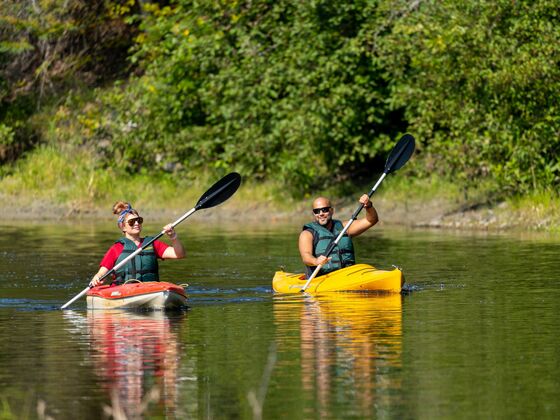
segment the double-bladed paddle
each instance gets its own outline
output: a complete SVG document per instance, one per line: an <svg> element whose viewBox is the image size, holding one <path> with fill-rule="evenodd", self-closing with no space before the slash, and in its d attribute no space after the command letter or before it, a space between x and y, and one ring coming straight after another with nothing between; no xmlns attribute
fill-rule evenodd
<svg viewBox="0 0 560 420"><path fill-rule="evenodd" d="M401 168L410 158L415 148L415 140L413 136L409 134L404 134L390 153L387 159L383 173L368 194L368 197L371 197L383 180L388 174ZM364 206L361 203L344 228L333 242L328 247L324 255L328 257L351 225L357 218ZM315 278L322 267L322 265L318 265L301 290L301 292L305 292L311 281Z"/></svg>
<svg viewBox="0 0 560 420"><path fill-rule="evenodd" d="M172 227L176 226L198 210L210 208L219 205L228 199L236 192L240 185L241 181L241 177L238 173L232 172L221 179L217 182L201 196L194 208L190 210L174 222L172 223ZM130 260L140 253L140 252L162 236L166 232L163 231L148 241L122 261L106 273L99 279L102 280L120 268ZM75 301L87 293L91 287L88 285L85 289L61 307L61 309L65 309Z"/></svg>

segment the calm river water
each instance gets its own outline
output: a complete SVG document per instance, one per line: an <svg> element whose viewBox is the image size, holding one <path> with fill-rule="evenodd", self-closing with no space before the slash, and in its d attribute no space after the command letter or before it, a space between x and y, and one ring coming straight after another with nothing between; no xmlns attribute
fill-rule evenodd
<svg viewBox="0 0 560 420"><path fill-rule="evenodd" d="M0 418L35 418L48 415L55 419L102 418L109 415L154 418L375 418L414 419L453 418L557 418L560 413L560 237L547 235L492 234L375 228L355 240L358 260L387 268L394 264L404 268L409 294L385 296L346 294L318 297L273 295L270 283L275 270L300 271L301 267L296 246L300 223L260 226L206 224L194 216L177 229L189 252L186 260L162 262L159 269L163 280L189 284L190 311L172 314L86 311L84 298L68 312L57 309L86 286L101 257L118 234L112 221L89 223L19 223L0 226ZM163 223L145 225L144 233L158 233Z"/></svg>

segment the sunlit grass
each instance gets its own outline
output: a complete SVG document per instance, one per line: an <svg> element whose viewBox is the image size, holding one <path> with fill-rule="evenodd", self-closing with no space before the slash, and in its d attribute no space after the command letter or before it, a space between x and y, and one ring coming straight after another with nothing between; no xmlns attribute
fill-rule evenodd
<svg viewBox="0 0 560 420"><path fill-rule="evenodd" d="M440 199L454 201L458 200L462 197L463 193L460 187L455 184L435 176L427 179L421 179L404 176L400 176L397 172L396 174L390 174L383 182L380 186L377 195L385 199L392 198L398 200L427 200Z"/></svg>
<svg viewBox="0 0 560 420"><path fill-rule="evenodd" d="M17 419L18 417L13 413L7 400L5 397L1 397L3 398L0 398L0 419L5 420Z"/></svg>
<svg viewBox="0 0 560 420"><path fill-rule="evenodd" d="M8 175L0 179L0 190L5 198L10 197L22 203L28 203L37 200L62 206L81 212L109 208L115 201L122 200L129 201L139 208L148 209L186 209L194 206L203 193L207 190L225 174L210 174L202 172L188 177L180 174L162 174L158 175L142 174L131 175L111 168L107 169L99 168L94 155L86 149L67 146L48 145L40 147L17 162ZM282 187L276 183L259 183L244 177L240 188L229 204L235 208L268 206L288 210L293 205L293 201Z"/></svg>
<svg viewBox="0 0 560 420"><path fill-rule="evenodd" d="M90 162L83 154L75 153L70 156L52 147L45 146L38 149L25 158L18 161L11 174L1 180L2 190L5 194L16 196L33 196L39 198L48 198L54 201L64 201L71 197L77 188L83 188L83 182L90 174L86 164ZM52 195L56 190L56 196Z"/></svg>
<svg viewBox="0 0 560 420"><path fill-rule="evenodd" d="M160 183L156 186L154 181L150 179L148 183L142 176L128 178L118 174L113 170L106 170L96 167L95 159L90 152L76 148L62 148L55 146L43 146L18 161L11 173L0 180L0 186L4 195L22 198L24 200L42 200L58 204L67 204L82 208L93 207L111 197L129 196L132 200L155 191L164 195L170 190L167 185Z"/></svg>
<svg viewBox="0 0 560 420"><path fill-rule="evenodd" d="M116 201L124 200L145 211L167 210L179 213L194 207L201 195L225 174L205 172L185 174L170 174L151 175L144 173L131 175L117 169L105 169L100 167L94 154L84 147L51 144L39 147L8 169L3 168L4 175L0 179L0 194L4 202L15 208L39 202L47 208L51 206L61 208L65 215L76 213L93 213L110 215L110 210ZM498 202L490 184L480 184L475 188L466 189L460 184L437 177L418 179L403 173L389 174L379 188L372 200L382 200L386 203L428 204L443 211L459 211L480 205L490 208L504 220L504 225L526 226L530 229L560 231L560 197L553 191L539 191L529 195L509 198ZM280 217L301 214L316 195L326 195L339 204L353 206L359 195L369 191L380 176L374 174L370 182L354 183L351 179L344 185L327 188L310 193L289 191L288 187L277 181L260 182L242 174L242 184L237 193L225 203L239 217Z"/></svg>
<svg viewBox="0 0 560 420"><path fill-rule="evenodd" d="M547 230L553 232L560 232L560 197L555 191L547 190L542 191L536 191L529 195L512 197L507 200L508 206L501 211L516 214L519 219L525 221L527 226L533 226L538 229L543 230Z"/></svg>

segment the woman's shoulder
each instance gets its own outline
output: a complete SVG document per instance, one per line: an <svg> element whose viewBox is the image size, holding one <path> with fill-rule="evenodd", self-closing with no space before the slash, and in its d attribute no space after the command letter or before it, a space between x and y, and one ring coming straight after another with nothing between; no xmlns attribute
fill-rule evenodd
<svg viewBox="0 0 560 420"><path fill-rule="evenodd" d="M157 256L161 258L162 258L163 254L168 247L170 247L171 246L166 243L158 239L154 241L153 246Z"/></svg>

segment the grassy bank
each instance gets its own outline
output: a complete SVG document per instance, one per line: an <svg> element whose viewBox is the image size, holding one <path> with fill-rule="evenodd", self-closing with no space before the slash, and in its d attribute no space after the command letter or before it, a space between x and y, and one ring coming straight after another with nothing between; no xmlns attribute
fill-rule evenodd
<svg viewBox="0 0 560 420"><path fill-rule="evenodd" d="M163 211L173 212L187 210L186 206L193 207L204 192L226 173L209 174L205 173L185 175L166 173L155 176L145 173L131 175L117 169L99 167L95 159L95 155L86 149L62 145L46 145L36 149L11 167L4 167L0 183L0 194L6 210L4 216L8 218L28 217L33 218L70 217L78 214L82 216L97 216L110 214L111 207L114 202L121 199L131 202L136 207L145 211ZM249 208L258 209L275 208L279 213L290 212L296 204L295 200L287 195L283 196L281 185L252 183L245 179L242 187L228 204L234 214L244 212Z"/></svg>
<svg viewBox="0 0 560 420"><path fill-rule="evenodd" d="M77 217L110 217L111 204L120 199L128 200L145 213L156 212L162 215L187 211L196 203L204 191L224 174L192 173L189 177L169 173L156 176L145 174L129 175L114 169L99 167L94 155L86 149L73 146L45 145L38 148L12 166L3 168L0 186L4 219L55 219ZM501 201L493 200L490 188L482 185L475 189L467 190L438 178L422 179L413 178L404 171L386 178L373 199L384 223L412 226L470 229L511 229L560 231L560 200L555 192L547 191L537 192L529 196L516 197ZM228 212L220 212L220 218L264 220L288 220L308 210L312 197L307 196L294 198L282 185L271 182L259 183L245 177L239 192L226 204ZM344 184L335 189L316 192L332 197L339 215L351 214L359 195L369 190L378 176L372 173L372 180L363 185Z"/></svg>

